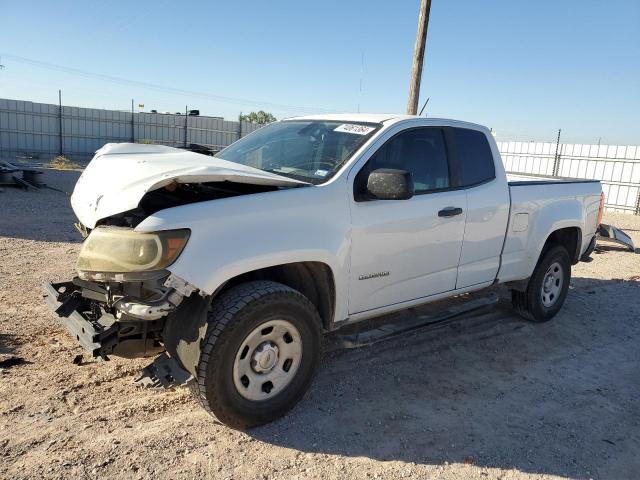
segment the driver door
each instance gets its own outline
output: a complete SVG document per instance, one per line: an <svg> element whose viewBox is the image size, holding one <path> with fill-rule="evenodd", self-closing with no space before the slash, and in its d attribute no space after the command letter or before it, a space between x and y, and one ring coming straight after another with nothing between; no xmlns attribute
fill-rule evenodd
<svg viewBox="0 0 640 480"><path fill-rule="evenodd" d="M394 136L378 149L356 176L354 181L355 195L351 203L352 223L352 237L349 314L353 314L454 290L464 233L467 207L465 190L455 190L451 188L452 183L443 130L436 127L419 127L405 130ZM370 172L380 168L391 168L411 172L415 187L415 196L406 200L358 200L358 189L366 188L366 178Z"/></svg>

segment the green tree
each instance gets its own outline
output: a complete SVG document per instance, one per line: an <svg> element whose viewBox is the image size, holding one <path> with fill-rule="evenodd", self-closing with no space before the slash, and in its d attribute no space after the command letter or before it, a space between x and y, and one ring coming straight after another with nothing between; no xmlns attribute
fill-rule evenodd
<svg viewBox="0 0 640 480"><path fill-rule="evenodd" d="M246 115L241 115L240 118L243 121L254 123L261 125L263 125L274 122L277 120L275 116L270 113L261 110L257 112L252 112Z"/></svg>

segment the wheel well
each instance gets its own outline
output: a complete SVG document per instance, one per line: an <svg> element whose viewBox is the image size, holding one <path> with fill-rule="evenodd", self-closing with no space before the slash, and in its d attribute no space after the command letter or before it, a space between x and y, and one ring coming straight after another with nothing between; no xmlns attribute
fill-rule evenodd
<svg viewBox="0 0 640 480"><path fill-rule="evenodd" d="M288 286L298 291L307 297L317 309L323 323L323 329L331 331L335 309L335 285L333 275L329 266L320 262L298 262L273 266L245 273L231 279L220 289L216 292L215 296L238 284L256 280L272 280Z"/></svg>
<svg viewBox="0 0 640 480"><path fill-rule="evenodd" d="M579 227L568 227L566 228L558 229L549 235L542 250L541 257L547 250L555 245L560 245L565 247L571 258L574 265L579 261L581 241L581 231Z"/></svg>

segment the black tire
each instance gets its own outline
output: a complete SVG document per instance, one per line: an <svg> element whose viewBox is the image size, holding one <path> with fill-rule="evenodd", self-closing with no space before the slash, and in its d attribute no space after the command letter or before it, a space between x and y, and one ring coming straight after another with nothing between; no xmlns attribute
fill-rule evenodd
<svg viewBox="0 0 640 480"><path fill-rule="evenodd" d="M300 400L310 385L319 366L322 344L321 320L315 306L301 293L282 284L270 281L251 281L234 287L215 298L208 315L208 325L197 371L197 382L192 383L192 391L203 407L221 422L233 428L243 429L267 423L281 417ZM239 391L234 382L234 363L244 341L261 325L276 319L283 319L296 327L303 350L297 369L284 389L267 400L255 401L245 398Z"/></svg>
<svg viewBox="0 0 640 480"><path fill-rule="evenodd" d="M562 246L557 245L546 250L541 256L524 292L512 290L512 305L516 312L527 320L535 322L545 322L553 318L561 308L567 296L571 275L571 264L570 257L566 249ZM553 299L553 305L545 305L542 297L545 281L549 268L555 264L559 264L562 280L560 292Z"/></svg>

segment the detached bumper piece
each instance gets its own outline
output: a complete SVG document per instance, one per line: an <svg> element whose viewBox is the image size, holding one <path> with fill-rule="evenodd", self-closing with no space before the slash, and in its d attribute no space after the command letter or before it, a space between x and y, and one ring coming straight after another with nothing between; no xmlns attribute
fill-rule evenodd
<svg viewBox="0 0 640 480"><path fill-rule="evenodd" d="M155 359L153 363L144 368L140 377L135 380L135 383L140 386L156 389L169 389L178 386L182 386L194 381L194 377L188 372L174 359L164 353Z"/></svg>
<svg viewBox="0 0 640 480"><path fill-rule="evenodd" d="M155 355L164 349L159 342L161 332L164 325L164 321L117 321L113 315L105 312L102 306L107 300L107 292L98 285L77 279L72 282L51 283L47 282L43 284L44 297L49 307L58 317L67 330L91 356L107 359L109 354L129 358L142 357Z"/></svg>
<svg viewBox="0 0 640 480"><path fill-rule="evenodd" d="M635 246L633 241L630 236L623 231L617 228L610 225L604 224L600 224L597 231L597 235L599 239L610 241L624 246L630 250L630 251L635 252Z"/></svg>

